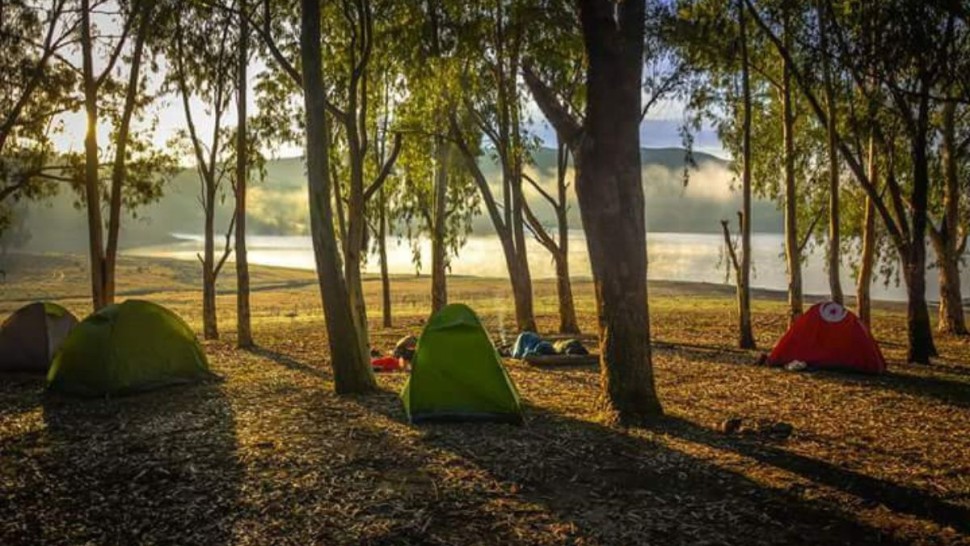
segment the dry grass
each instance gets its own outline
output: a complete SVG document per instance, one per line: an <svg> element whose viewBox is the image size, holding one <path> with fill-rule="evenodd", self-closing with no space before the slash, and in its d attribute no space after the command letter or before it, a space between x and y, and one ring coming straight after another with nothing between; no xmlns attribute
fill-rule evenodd
<svg viewBox="0 0 970 546"><path fill-rule="evenodd" d="M232 294L221 297L225 341L206 344L213 368L227 379L223 384L166 390L117 400L81 401L46 397L39 378L4 378L0 391L0 544L794 544L970 544L970 343L946 338L938 340L944 357L930 368L902 364L904 324L899 307L880 307L876 332L892 362L892 373L878 378L823 373L799 374L752 366L757 355L734 350L730 292L716 287L657 284L652 287L656 374L668 417L639 430L602 427L594 404L599 376L594 368L542 369L511 362L510 371L528 405L526 425L440 425L413 427L405 423L396 395L402 375L381 375L381 393L365 397L333 396L314 277L306 273L258 268L254 273L257 350L243 353L232 348ZM87 306L83 262L67 257L21 257L0 289L0 317L34 297L56 298L79 312ZM196 264L124 260L122 292L170 304L198 327ZM504 281L452 279L452 298L472 303L496 337L512 335L511 305ZM399 336L421 330L427 280L395 278L397 327L383 330L372 316L373 345L388 349ZM716 425L730 417L790 422L795 431L787 440L721 434ZM782 303L763 293L756 306L758 342L767 348L784 328ZM554 328L553 283L537 283L541 328ZM582 281L575 286L585 330L592 330L590 286ZM373 297L378 283L367 283Z"/></svg>

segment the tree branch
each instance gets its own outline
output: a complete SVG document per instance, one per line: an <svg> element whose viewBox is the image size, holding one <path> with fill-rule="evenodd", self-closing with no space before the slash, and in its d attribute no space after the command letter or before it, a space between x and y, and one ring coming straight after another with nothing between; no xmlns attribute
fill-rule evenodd
<svg viewBox="0 0 970 546"><path fill-rule="evenodd" d="M213 276L217 278L221 270L227 259L234 249L234 245L231 244L231 239L234 229L238 211L238 207L235 207L233 213L230 223L225 235L225 245L222 257L220 259L214 269Z"/></svg>
<svg viewBox="0 0 970 546"><path fill-rule="evenodd" d="M802 239L798 244L797 250L799 254L803 253L808 243L815 228L822 217L824 215L825 207L821 207L817 213L806 231Z"/></svg>
<svg viewBox="0 0 970 546"><path fill-rule="evenodd" d="M534 71L529 61L524 61L522 69L523 77L541 111L568 145L572 148L576 146L583 133L583 127L580 121L567 110L556 96L553 90L544 83Z"/></svg>
<svg viewBox="0 0 970 546"><path fill-rule="evenodd" d="M118 60L123 49L129 33L134 23L138 9L136 1L135 5L126 19L124 26L117 45L110 55L108 62L101 75L96 80L94 84L95 89L99 89L110 74Z"/></svg>
<svg viewBox="0 0 970 546"><path fill-rule="evenodd" d="M749 13L761 31L769 40L785 61L790 67L793 78L802 92L819 122L823 126L828 126L828 117L820 102L787 48L766 23L751 0L743 0ZM904 237L885 204L875 186L868 178L861 164L852 153L841 134L837 132L837 142L840 152L863 190L869 196L883 220L885 226L897 248L902 249L908 247L908 239Z"/></svg>
<svg viewBox="0 0 970 546"><path fill-rule="evenodd" d="M364 200L366 201L370 199L374 193L380 189L389 175L395 164L401 149L402 141L402 136L399 132L395 134L390 155L384 164L380 172L373 183L364 191Z"/></svg>
<svg viewBox="0 0 970 546"><path fill-rule="evenodd" d="M729 253L729 257L732 263L735 273L738 274L740 270L740 262L737 255L734 243L731 238L731 234L728 220L721 220L721 224L726 247Z"/></svg>
<svg viewBox="0 0 970 546"><path fill-rule="evenodd" d="M667 77L648 99L642 108L640 119L642 121L653 106L679 83L684 71L682 66L678 66L673 73Z"/></svg>
<svg viewBox="0 0 970 546"><path fill-rule="evenodd" d="M523 171L521 174L523 178L547 200L552 206L555 210L559 210L560 204L547 192L529 175Z"/></svg>
<svg viewBox="0 0 970 546"><path fill-rule="evenodd" d="M507 230L511 228L505 224L500 211L485 177L477 163L476 158L465 140L457 121L455 114L452 111L449 115L449 119L452 136L462 156L467 168L480 191L493 224L500 237L507 237Z"/></svg>
<svg viewBox="0 0 970 546"><path fill-rule="evenodd" d="M526 226L529 227L538 242L544 246L550 253L556 255L559 251L559 247L542 225L531 209L527 201L523 201L523 210L526 220Z"/></svg>

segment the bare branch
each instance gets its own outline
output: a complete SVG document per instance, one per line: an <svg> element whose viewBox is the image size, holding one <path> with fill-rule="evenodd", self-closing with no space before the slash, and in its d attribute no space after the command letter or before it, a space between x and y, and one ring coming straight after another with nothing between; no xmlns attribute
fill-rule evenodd
<svg viewBox="0 0 970 546"><path fill-rule="evenodd" d="M822 207L818 211L805 233L801 241L799 242L797 247L799 254L803 253L819 221L820 221L824 214L826 207Z"/></svg>
<svg viewBox="0 0 970 546"><path fill-rule="evenodd" d="M583 127L580 121L567 110L556 96L553 90L546 85L534 71L529 61L524 61L522 71L524 79L538 105L547 119L562 136L565 142L572 148L577 144L583 133Z"/></svg>
<svg viewBox="0 0 970 546"><path fill-rule="evenodd" d="M538 184L538 182L525 172L522 172L522 177L548 201L556 211L560 208L560 204L546 191Z"/></svg>
<svg viewBox="0 0 970 546"><path fill-rule="evenodd" d="M461 153L465 164L480 191L490 217L496 230L501 237L507 237L507 231L511 228L502 220L502 215L492 193L487 181L478 165L477 160L465 140L457 121L455 114L452 112L449 116L452 137Z"/></svg>
<svg viewBox="0 0 970 546"><path fill-rule="evenodd" d="M538 242L548 250L551 254L555 255L560 251L559 247L542 225L531 209L528 203L524 199L523 204L523 210L526 220L526 225L533 234Z"/></svg>
<svg viewBox="0 0 970 546"><path fill-rule="evenodd" d="M728 220L721 220L721 224L726 247L729 253L729 257L732 263L735 273L738 274L740 270L740 264L735 247L735 243L731 238L731 234Z"/></svg>
<svg viewBox="0 0 970 546"><path fill-rule="evenodd" d="M234 245L231 244L232 236L234 229L238 211L238 208L234 208L233 214L229 225L225 235L225 244L223 253L214 270L213 277L218 277L221 270L227 259L234 249Z"/></svg>
<svg viewBox="0 0 970 546"><path fill-rule="evenodd" d="M133 7L132 11L126 19L123 29L116 46L110 55L108 62L101 75L96 80L94 84L95 89L99 89L110 74L118 60L126 42L127 38L136 18L136 12L143 8L136 2Z"/></svg>
<svg viewBox="0 0 970 546"><path fill-rule="evenodd" d="M370 199L374 193L380 189L389 175L395 164L401 149L402 137L401 133L396 133L394 137L391 153L374 182L365 190L364 195L365 201Z"/></svg>
<svg viewBox="0 0 970 546"><path fill-rule="evenodd" d="M642 108L640 119L643 120L653 106L661 99L679 84L684 73L683 64L667 77L648 99Z"/></svg>

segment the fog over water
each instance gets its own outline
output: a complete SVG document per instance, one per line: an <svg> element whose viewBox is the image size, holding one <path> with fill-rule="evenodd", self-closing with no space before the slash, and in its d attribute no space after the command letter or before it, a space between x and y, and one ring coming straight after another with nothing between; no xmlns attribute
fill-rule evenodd
<svg viewBox="0 0 970 546"><path fill-rule="evenodd" d="M727 276L723 237L719 234L650 232L648 236L649 279L729 284L734 280ZM250 261L255 264L313 270L314 262L310 237L304 236L250 236L247 241ZM752 287L786 291L787 277L782 234L761 233L752 235L753 261ZM507 272L500 243L495 236L471 236L451 265L451 274L491 277L507 277ZM203 236L194 234L173 234L177 242L128 249L125 253L129 255L195 260L202 248ZM828 282L824 264L824 249L816 248L803 266L804 292L810 295L824 295L828 293ZM391 274L415 274L417 269L412 262L412 249L407 241L391 239L388 245L388 261ZM590 277L591 273L584 235L581 231L573 230L570 237L570 266L573 277ZM527 250L533 278L552 278L556 274L549 253L537 242L531 239ZM874 299L894 301L906 301L905 287L892 282L886 285L884 279L877 279L872 288ZM935 301L939 295L936 271L931 269L927 275L927 298ZM855 281L851 267L846 263L842 273L843 290L850 295L854 293ZM366 267L367 273L379 273L379 264L376 256L370 255ZM422 256L430 260L430 242L424 239L420 243ZM970 286L970 271L963 270L963 286ZM428 274L430 263L426 261L422 273Z"/></svg>
<svg viewBox="0 0 970 546"><path fill-rule="evenodd" d="M696 152L687 185L684 180L685 150L677 148L645 148L641 151L648 237L649 277L653 279L729 284L720 219L735 217L741 199L729 163L715 156ZM247 216L250 261L257 264L313 269L314 263L308 229L305 165L301 157L270 160L265 181L254 181L249 193ZM184 169L167 185L163 198L136 211L137 217L125 216L121 235L123 252L128 255L168 257L195 261L202 248L203 213L198 203L199 183L195 169ZM22 203L23 230L27 236L16 249L32 252L65 252L83 255L87 250L87 222L77 195L66 191L44 202ZM788 287L782 235L783 218L777 204L762 197L753 202L753 287L784 290ZM503 253L487 215L482 212L472 220L473 233L452 263L451 274L496 277L507 276ZM570 247L571 272L574 277L591 276L578 204L570 190L568 220L571 228ZM822 295L829 293L824 261L824 241L812 240L814 250L804 265L804 289L807 294ZM530 172L549 191L553 191L556 171L556 151L545 148L534 150ZM394 274L415 274L411 242L393 237L389 239L389 266ZM534 278L553 278L554 268L548 252L531 238L527 249ZM526 198L543 225L555 225L556 219L551 208L537 192L527 187ZM903 301L906 297L904 287L879 277L872 287L876 299ZM216 235L219 248L232 214L232 198L221 200L216 209ZM482 157L480 166L496 192L500 191L500 169L492 159ZM842 287L848 295L855 292L852 252L846 251ZM430 242L421 239L416 243L425 262L422 273L430 273ZM938 300L937 272L929 270L927 298ZM371 255L365 269L373 274L378 271L377 258ZM970 285L970 271L963 269L964 290ZM398 234L407 232L400 223L391 230ZM936 257L927 245L930 262Z"/></svg>

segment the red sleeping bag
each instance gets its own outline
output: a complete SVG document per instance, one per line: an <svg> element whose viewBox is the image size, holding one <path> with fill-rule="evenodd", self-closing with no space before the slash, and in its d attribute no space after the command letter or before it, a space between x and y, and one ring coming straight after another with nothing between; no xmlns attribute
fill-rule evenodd
<svg viewBox="0 0 970 546"><path fill-rule="evenodd" d="M372 359L372 369L376 372L391 372L401 370L401 366L399 359L389 356Z"/></svg>
<svg viewBox="0 0 970 546"><path fill-rule="evenodd" d="M835 302L826 302L815 305L795 321L767 358L769 365L783 366L795 360L802 361L815 369L842 369L877 374L885 371L887 364L877 344L866 327L854 314Z"/></svg>

